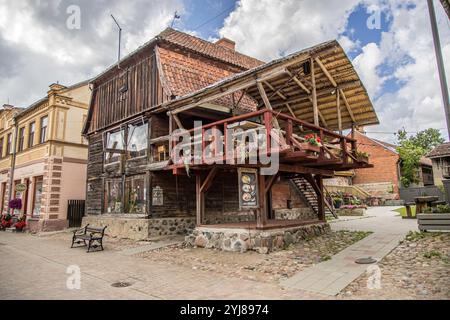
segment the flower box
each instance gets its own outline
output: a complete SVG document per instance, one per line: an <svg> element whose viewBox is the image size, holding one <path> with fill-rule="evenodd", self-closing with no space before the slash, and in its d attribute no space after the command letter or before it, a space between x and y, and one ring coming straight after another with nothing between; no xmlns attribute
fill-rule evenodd
<svg viewBox="0 0 450 320"><path fill-rule="evenodd" d="M367 156L359 155L358 154L357 159L358 162L369 163L369 158Z"/></svg>
<svg viewBox="0 0 450 320"><path fill-rule="evenodd" d="M301 143L302 150L309 152L316 152L316 153L320 152L320 146L313 145L307 142L303 142L305 143Z"/></svg>

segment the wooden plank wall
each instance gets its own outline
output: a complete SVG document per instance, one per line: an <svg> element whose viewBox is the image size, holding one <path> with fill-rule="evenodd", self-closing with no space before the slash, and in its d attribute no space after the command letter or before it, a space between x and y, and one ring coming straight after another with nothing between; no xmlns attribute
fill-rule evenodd
<svg viewBox="0 0 450 320"><path fill-rule="evenodd" d="M95 86L93 94L91 124L89 130L91 132L104 128L145 111L167 99L163 91L159 78L159 74L155 56L147 54L131 66L116 71L114 75L107 80ZM119 89L126 84L128 88L126 92L121 94Z"/></svg>

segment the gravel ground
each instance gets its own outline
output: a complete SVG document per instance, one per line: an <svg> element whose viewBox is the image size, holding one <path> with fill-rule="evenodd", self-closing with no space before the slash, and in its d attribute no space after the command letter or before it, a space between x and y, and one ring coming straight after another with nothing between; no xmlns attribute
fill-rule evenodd
<svg viewBox="0 0 450 320"><path fill-rule="evenodd" d="M292 276L298 272L314 264L330 259L335 254L370 234L369 232L342 231L336 231L325 235L306 240L291 246L285 250L264 255L253 252L240 253L219 251L210 249L194 248L189 248L182 246L174 246L139 254L138 256L155 261L163 261L171 263L190 267L190 268L214 272L244 279L261 281L266 282L277 282L283 278Z"/></svg>
<svg viewBox="0 0 450 320"><path fill-rule="evenodd" d="M348 299L450 299L450 233L427 233L411 232L402 243L381 261L378 265L381 271L381 288L377 289L367 289L367 282L369 278L369 274L365 274L348 286L339 296L339 298Z"/></svg>

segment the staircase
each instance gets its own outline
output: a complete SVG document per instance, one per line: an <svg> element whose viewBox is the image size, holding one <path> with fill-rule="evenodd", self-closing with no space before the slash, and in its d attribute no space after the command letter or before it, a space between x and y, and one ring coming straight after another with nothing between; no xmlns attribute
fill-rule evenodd
<svg viewBox="0 0 450 320"><path fill-rule="evenodd" d="M310 183L306 179L302 177L298 177L291 179L291 181L295 188L303 199L313 210L317 215L319 210L318 206L318 202L317 195L314 189ZM333 215L336 219L338 214L336 214L333 206L325 199L325 215ZM324 190L325 194L327 192Z"/></svg>

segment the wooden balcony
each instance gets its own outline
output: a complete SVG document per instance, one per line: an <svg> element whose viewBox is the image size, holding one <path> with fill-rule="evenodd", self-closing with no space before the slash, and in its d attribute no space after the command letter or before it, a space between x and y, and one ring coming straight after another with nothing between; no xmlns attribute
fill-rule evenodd
<svg viewBox="0 0 450 320"><path fill-rule="evenodd" d="M250 166L261 167L267 165L267 157L279 156L279 164L295 164L305 167L320 168L337 171L359 168L371 167L367 158L362 157L357 151L357 142L351 135L345 136L327 129L312 124L285 114L268 109L258 111L229 118L189 130L181 132L174 132L171 139L170 152L172 162L171 169L181 168L187 166L194 168L206 167L219 164L231 166ZM312 137L321 143L314 145L307 141L307 137Z"/></svg>

